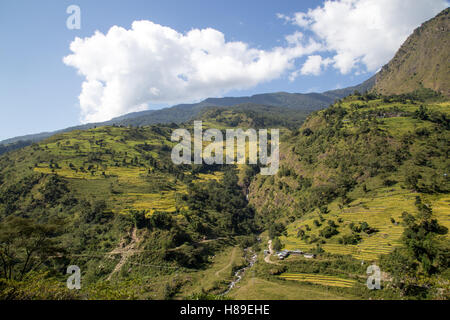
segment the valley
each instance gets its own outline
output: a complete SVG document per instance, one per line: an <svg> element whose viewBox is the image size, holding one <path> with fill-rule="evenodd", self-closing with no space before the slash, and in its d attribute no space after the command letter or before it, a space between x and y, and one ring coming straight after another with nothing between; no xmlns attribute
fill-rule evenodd
<svg viewBox="0 0 450 320"><path fill-rule="evenodd" d="M362 84L349 88L303 94L282 92L241 97L210 98L197 103L127 114L105 122L92 123L52 132L9 139L0 145L0 300L398 300L448 300L450 296L450 159L450 102L448 94L448 36L449 8L414 31L391 62ZM171 151L179 144L171 138L175 129L194 137L197 120L205 129L217 129L223 138L227 129L269 130L267 146L279 141L279 148L267 148L277 169L269 175L264 170L269 163L249 161L250 146L229 153L246 158L237 164L197 161L174 163ZM68 266L78 266L81 271L81 290L69 290L66 285ZM226 143L202 137L201 148L218 144L226 155ZM375 265L379 272L379 288L372 290L368 283L377 274L370 271ZM194 148L185 148L182 155L195 159ZM263 151L263 143L259 140L256 146Z"/></svg>
<svg viewBox="0 0 450 320"><path fill-rule="evenodd" d="M172 128L159 126L139 127L103 127L61 134L2 157L3 195L1 209L4 216L17 215L34 219L39 223L60 219L65 220L65 232L56 238L66 248L52 264L61 268L68 263L80 265L87 286L83 294L90 298L115 296L158 299L195 297L202 298L277 299L360 299L383 297L397 297L399 293L386 282L379 292L367 290L365 268L403 247L404 213L417 213L417 197L429 204L438 223L448 228L450 224L448 181L443 178L447 165L445 144L448 139L448 103L433 97L422 103L420 96L383 98L358 94L345 98L329 109L312 114L300 129L283 128L281 140L280 169L275 176L260 176L250 165L229 166L173 165L170 158ZM226 127L229 116L243 128L249 127L254 120L237 109L225 109L206 114L201 118L209 125ZM285 249L314 253L318 258L310 259L292 255L281 261L274 253L264 256L263 251L268 249L268 240L274 251ZM425 143L434 150L425 163L419 160ZM244 269L249 260L243 257L248 247L256 253L256 261ZM433 179L410 178L410 173L428 171ZM16 193L21 183L27 183L27 192ZM239 270L238 282L227 290ZM249 188L248 203L242 188ZM330 132L326 140L321 139L325 132ZM228 202L227 197L234 197L236 202Z"/></svg>

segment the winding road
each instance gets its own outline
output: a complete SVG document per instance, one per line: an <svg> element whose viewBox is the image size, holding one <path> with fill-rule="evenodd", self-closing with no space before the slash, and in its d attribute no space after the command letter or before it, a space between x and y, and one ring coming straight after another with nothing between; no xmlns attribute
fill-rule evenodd
<svg viewBox="0 0 450 320"><path fill-rule="evenodd" d="M274 264L278 265L278 263L271 261L270 258L273 254L274 253L273 251L272 244L272 240L268 240L268 244L269 254L266 256L265 256L264 260L265 262L270 264Z"/></svg>

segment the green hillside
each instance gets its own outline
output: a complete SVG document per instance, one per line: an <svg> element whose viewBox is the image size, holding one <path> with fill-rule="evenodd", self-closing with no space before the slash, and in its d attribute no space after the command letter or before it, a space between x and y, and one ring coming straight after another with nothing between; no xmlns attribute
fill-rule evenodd
<svg viewBox="0 0 450 320"><path fill-rule="evenodd" d="M306 95L278 93L238 98L208 99L200 103L126 115L105 123L69 128L57 133L49 133L8 141L14 143L0 148L0 186L0 299L450 299L450 183L449 178L450 104L447 93L448 42L448 9L415 31L396 56L376 77L376 89L368 92L375 82L373 77L357 87ZM175 143L171 141L172 132L180 127L193 131L193 120L201 120L204 128L280 129L280 169L273 177L260 175L260 165L174 165L170 156ZM80 266L83 288L73 291L66 287L67 269L71 265ZM381 267L381 290L369 290L367 286L367 267L372 264ZM276 256L283 249L291 251L289 256Z"/></svg>
<svg viewBox="0 0 450 320"><path fill-rule="evenodd" d="M450 182L448 176L450 165L448 158L450 135L449 102L438 98L423 99L429 94L425 92L400 96L382 97L370 94L349 96L328 109L312 114L301 128L293 133L281 146L281 161L279 173L274 176L257 176L252 182L250 188L250 202L258 211L257 219L261 219L275 238L287 249L349 256L364 263L380 263L380 258L405 246L405 229L410 228L407 219L412 215L420 215L427 211L427 219L436 219L437 225L444 227L435 233L440 234L450 227ZM441 271L448 269L448 256L449 240L448 233L433 262L427 261ZM423 277L428 273L417 267ZM277 223L277 228L270 228Z"/></svg>
<svg viewBox="0 0 450 320"><path fill-rule="evenodd" d="M199 116L205 128L266 127L281 129L281 168L276 176L260 176L256 166L173 165L169 155L174 144L170 139L171 133L178 125L136 127L108 126L64 133L0 157L0 234L3 263L1 289L1 298L103 298L110 299L217 298L226 291L235 271L247 264L252 254L256 252L256 263L240 285L226 294L228 298L258 299L355 299L400 297L399 289L387 286L381 293L365 289L365 266L368 262L390 260L379 256L405 247L402 235L407 227L405 213L414 214L423 211L422 203L428 204L439 224L450 228L448 168L449 103L431 92L423 91L411 95L382 97L371 94L349 96L326 110L313 113L299 129L305 116L282 108L249 104L226 108L207 108ZM295 255L277 263L263 255L269 238L287 249L299 249L320 254L313 262ZM84 288L76 294L64 288L65 268L72 264L81 266ZM431 277L447 278L441 275L442 261L437 258L430 262L437 268ZM30 251L42 237L47 240L38 250ZM245 188L249 189L249 205L245 198Z"/></svg>
<svg viewBox="0 0 450 320"><path fill-rule="evenodd" d="M162 127L129 128L112 126L62 134L25 148L0 157L0 201L2 277L8 279L5 290L0 290L2 298L11 297L20 298L22 293L35 297L55 298L59 294L68 295L61 281L58 289L33 293L21 288L36 285L51 286L43 280L38 280L29 272L38 271L37 278L45 271L57 279L64 279L67 265L76 264L83 270L84 290L81 295L90 298L138 297L143 298L168 298L176 294L182 287L190 285L204 267L214 264L210 259L224 248L235 246L254 231L253 214L237 184L239 178L232 167L223 168L206 166L174 166L170 159L171 146L170 135L174 128ZM226 287L230 272L225 272L212 280L218 281L217 288L209 284L216 291ZM39 234L49 240L43 247L32 252L28 260L29 246L39 245ZM201 287L194 286L186 295L201 291ZM31 232L26 242L21 241L21 234ZM121 286L128 287L124 292Z"/></svg>

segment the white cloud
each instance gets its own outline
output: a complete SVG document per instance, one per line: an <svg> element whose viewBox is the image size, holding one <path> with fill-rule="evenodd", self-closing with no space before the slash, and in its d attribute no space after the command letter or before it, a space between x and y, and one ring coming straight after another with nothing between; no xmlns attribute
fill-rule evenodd
<svg viewBox="0 0 450 320"><path fill-rule="evenodd" d="M331 62L332 64L332 59L328 58L324 59L319 55L310 55L302 67L300 71L302 75L319 75L322 73L323 67L327 67Z"/></svg>
<svg viewBox="0 0 450 320"><path fill-rule="evenodd" d="M284 14L278 13L276 14L277 18L284 20L286 21L284 22L292 22L293 20L292 18Z"/></svg>
<svg viewBox="0 0 450 320"><path fill-rule="evenodd" d="M319 7L290 15L276 14L281 19L302 29L285 37L287 47L276 47L270 50L260 50L238 41L226 41L223 33L213 29L195 29L184 33L147 21L134 21L130 30L115 25L105 34L98 32L84 39L77 38L69 45L72 53L63 59L64 63L77 69L84 78L79 98L82 122L94 122L106 120L130 112L144 110L156 105L196 101L213 96L220 96L231 90L247 89L264 82L279 78L289 71L289 80L293 81L300 75L320 75L330 64L344 74L375 71L389 61L405 39L419 24L432 17L448 5L445 0L327 0ZM305 63L300 69L294 71L296 58L309 56ZM332 58L325 58L320 53L324 53Z"/></svg>
<svg viewBox="0 0 450 320"><path fill-rule="evenodd" d="M312 75L317 76L321 74L326 67L332 63L333 63L333 59L327 58L323 59L320 55L312 55L307 57L307 59L303 65L300 69L293 72L289 75L289 81L293 82L294 81L295 81L300 74L303 75Z"/></svg>
<svg viewBox="0 0 450 320"><path fill-rule="evenodd" d="M374 72L391 59L400 46L418 25L433 17L448 6L448 2L444 0L341 0L332 1L326 0L323 5L305 12L296 13L291 17L279 14L278 17L292 23L309 32L315 40L322 42L327 51L334 53L333 66L343 74L347 74L353 71L359 72L364 71ZM317 61L310 61L311 70L317 71Z"/></svg>
<svg viewBox="0 0 450 320"><path fill-rule="evenodd" d="M144 110L153 104L170 104L200 100L207 97L221 95L230 90L250 88L262 82L278 78L293 68L295 59L319 50L321 45L311 39L301 44L300 33L292 37L288 47L277 47L267 51L251 48L244 42L226 42L223 33L213 29L194 29L185 34L180 33L170 28L147 21L135 21L130 30L115 25L105 34L97 32L92 36L84 39L77 38L69 45L72 53L63 59L65 64L76 68L85 79L82 85L82 91L79 97L82 122L93 122L106 120L125 113Z"/></svg>
<svg viewBox="0 0 450 320"><path fill-rule="evenodd" d="M299 45L304 37L303 33L296 31L296 32L292 34L285 37L286 41L291 45Z"/></svg>
<svg viewBox="0 0 450 320"><path fill-rule="evenodd" d="M306 28L310 23L310 19L308 19L308 15L307 14L302 12L297 12L299 13L295 13L294 18L291 19L292 22L296 22L294 23L301 27L305 27Z"/></svg>

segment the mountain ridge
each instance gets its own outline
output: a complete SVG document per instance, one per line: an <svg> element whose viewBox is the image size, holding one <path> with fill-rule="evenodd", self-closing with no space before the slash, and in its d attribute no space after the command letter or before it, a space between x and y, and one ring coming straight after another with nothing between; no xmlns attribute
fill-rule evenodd
<svg viewBox="0 0 450 320"><path fill-rule="evenodd" d="M281 92L258 94L250 96L238 97L208 98L198 103L190 104L181 104L157 110L149 110L131 113L120 116L104 122L92 123L74 126L50 132L44 132L14 137L0 141L0 145L6 145L25 141L29 144L40 141L55 134L67 132L74 130L90 129L98 126L109 125L146 125L160 123L181 123L189 120L199 114L200 110L206 107L229 107L244 103L251 103L284 107L297 108L304 110L313 111L323 108L334 102L334 100L342 98L355 91L359 91L363 92L371 89L375 82L374 76L361 84L342 89L331 90L320 93L293 93ZM302 104L297 104L293 101L301 99Z"/></svg>
<svg viewBox="0 0 450 320"><path fill-rule="evenodd" d="M399 49L394 57L388 64L384 66L376 76L376 83L373 90L385 95L398 94L405 94L423 88L427 88L439 92L448 98L450 97L450 67L447 62L450 61L450 9L447 8L433 18L424 23L412 33Z"/></svg>

